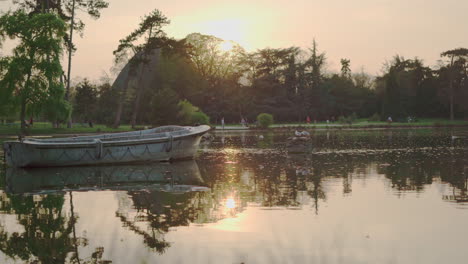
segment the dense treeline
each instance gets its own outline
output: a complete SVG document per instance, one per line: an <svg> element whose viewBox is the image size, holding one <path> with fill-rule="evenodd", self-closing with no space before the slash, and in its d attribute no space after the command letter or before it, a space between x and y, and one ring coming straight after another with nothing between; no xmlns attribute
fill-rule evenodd
<svg viewBox="0 0 468 264"><path fill-rule="evenodd" d="M341 71L337 73L329 73L324 70L326 63L325 53L319 52L315 40L310 49L305 50L295 47L280 49L267 48L248 53L235 43L224 41L218 38L195 33L180 41L183 51L174 52L164 51L157 54L157 63L153 72L153 81L150 89L145 90L138 116L138 123L155 125L171 123L177 123L177 102L184 98L197 106L210 117L212 123L218 123L223 116L227 122L239 123L242 117L252 122L259 113L271 113L278 122L304 122L309 115L311 121L336 120L340 117L354 116L384 120L389 116L396 120L406 120L408 116L415 117L447 117L464 118L468 116L468 96L467 67L468 49L456 49L442 53L450 59L435 69L428 68L420 59L406 59L398 55L386 64L381 75L373 77L363 72L353 73L350 69L351 62L345 58L341 60ZM136 88L130 87L125 97L126 103L122 117L124 123L130 122L132 114ZM147 78L137 74L133 78Z"/></svg>
<svg viewBox="0 0 468 264"><path fill-rule="evenodd" d="M427 117L468 118L468 49L460 48L441 52L441 64L436 68L427 67L419 58L407 59L397 55L385 65L380 76L371 76L364 72L351 72L351 61L345 58L341 59L341 71L337 73L326 72L327 58L314 40L309 49L294 47L277 49L267 48L248 53L236 43L197 33L193 33L179 41L167 36L162 28L170 21L156 9L143 19L138 28L120 41L115 52L116 66L122 69L115 82L107 81L100 84L94 84L85 79L72 88L73 122L94 122L117 126L122 123L153 125L208 122L218 123L223 116L227 123L238 123L243 118L251 123L259 113L271 113L277 122L304 122L308 116L311 121L337 120L341 117L354 116L384 120L389 116L396 120L406 120L408 116ZM2 98L17 98L22 96L14 86L20 83L25 85L30 103L21 107L5 101L0 107L0 116L8 116L23 111L22 119L31 114L56 122L63 122L64 116L53 116L54 112L65 112L46 102L63 96L63 85L59 84L60 67L53 75L47 73L35 83L28 79L28 69L20 73L21 82L0 82ZM10 66L14 57L1 59L0 73L2 81L15 72ZM59 55L45 52L41 57L47 61ZM12 35L5 28L1 28L3 37ZM17 17L19 13L8 13L4 18ZM65 42L57 38L58 45L62 47ZM66 36L62 30L59 37ZM31 18L42 14L28 15ZM7 100L16 103L22 100ZM53 18L60 21L60 15ZM36 110L42 104L44 109ZM32 46L41 44L25 43ZM53 86L59 89L54 93ZM98 4L106 2L95 0ZM38 87L47 93L41 92Z"/></svg>

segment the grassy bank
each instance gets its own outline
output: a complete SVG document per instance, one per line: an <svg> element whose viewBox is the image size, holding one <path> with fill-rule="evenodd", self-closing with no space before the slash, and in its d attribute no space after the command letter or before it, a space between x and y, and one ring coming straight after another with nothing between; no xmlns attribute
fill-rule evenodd
<svg viewBox="0 0 468 264"><path fill-rule="evenodd" d="M41 122L35 122L33 126L29 127L27 130L27 135L43 135L66 134L74 134L97 133L104 133L119 132L128 131L132 130L130 125L123 125L116 129L108 127L104 125L97 124L90 127L86 124L74 124L72 128L67 128L64 126L57 128L52 127L51 123ZM20 132L20 122L5 124L0 124L0 135L18 135Z"/></svg>
<svg viewBox="0 0 468 264"><path fill-rule="evenodd" d="M364 119L360 119L350 124L341 124L337 122L330 123L320 122L308 124L304 123L293 123L275 124L271 126L274 129L302 128L317 129L341 129L354 128L358 129L373 128L406 128L429 127L468 127L468 120L456 120L452 121L444 119L420 119L416 122L406 123L408 122L394 122L390 123L384 122L370 122ZM90 127L86 124L74 124L72 128L67 128L63 126L59 128L53 128L50 123L42 122L35 122L34 125L27 130L27 135L46 135L69 134L105 133L132 131L131 125L122 125L117 129L108 127L100 124L96 124ZM7 136L17 136L20 132L20 126L19 121L15 123L5 124L0 124L0 135ZM239 124L228 124L224 127L234 129L243 127ZM219 124L216 128L220 129Z"/></svg>

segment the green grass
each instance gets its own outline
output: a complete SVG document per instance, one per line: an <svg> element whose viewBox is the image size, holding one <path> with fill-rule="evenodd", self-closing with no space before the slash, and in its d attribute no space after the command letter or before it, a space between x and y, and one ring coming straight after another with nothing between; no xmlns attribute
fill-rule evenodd
<svg viewBox="0 0 468 264"><path fill-rule="evenodd" d="M43 135L64 134L68 134L99 133L116 132L131 131L130 125L121 125L118 129L108 127L104 125L96 124L91 128L84 124L73 124L73 128L66 128L66 125L63 125L59 128L53 128L51 123L41 122L35 122L33 126L27 129L27 135ZM19 121L14 123L6 124L0 124L0 135L18 135L20 132L20 125Z"/></svg>
<svg viewBox="0 0 468 264"><path fill-rule="evenodd" d="M455 126L468 126L468 120L456 120L452 121L445 119L426 119L422 118L415 122L411 123L403 122L394 122L390 124L386 122L370 122L365 119L359 119L351 125L347 124L341 124L337 122L332 123L320 122L308 124L304 123L286 123L274 124L272 128L285 127L293 127L297 126L315 128L365 128L388 127L432 127ZM116 129L99 124L95 124L93 128L89 128L87 124L74 124L72 128L68 129L64 124L59 128L53 128L51 123L43 122L35 122L33 127L27 129L28 135L45 135L68 134L104 133L132 131L131 125L122 125ZM14 123L6 124L0 124L0 135L6 135L15 136L20 133L20 125L19 121ZM241 127L241 124L227 124L226 127Z"/></svg>

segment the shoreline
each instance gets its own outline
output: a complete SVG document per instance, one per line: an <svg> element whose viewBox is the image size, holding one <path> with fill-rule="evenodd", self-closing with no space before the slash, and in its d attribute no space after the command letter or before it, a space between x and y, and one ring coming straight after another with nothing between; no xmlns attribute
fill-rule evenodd
<svg viewBox="0 0 468 264"><path fill-rule="evenodd" d="M433 129L442 128L468 128L468 124L451 124L437 125L431 124L429 125L334 125L330 126L322 125L316 126L318 125L275 125L269 128L259 128L241 127L237 128L235 127L231 127L223 129L220 127L215 127L212 131L221 132L230 132L237 131L235 132L250 131L262 131L289 130L297 129L306 130L324 130L322 131L331 130L376 130L399 129L412 129L435 128Z"/></svg>
<svg viewBox="0 0 468 264"><path fill-rule="evenodd" d="M468 124L452 124L436 125L432 124L428 125L359 125L296 125L278 124L266 129L249 127L227 126L224 129L219 126L213 126L211 132L221 133L234 132L244 132L267 131L285 131L301 129L302 130L335 131L343 130L347 131L360 130L380 130L403 129L429 129L452 128L468 128ZM31 133L25 137L68 137L88 135L109 134L123 132L134 131L136 130L123 130L121 131L101 131L97 132L85 131L82 132L72 131L68 133L64 131L56 131L59 133ZM19 134L5 133L6 134L0 133L0 138L5 139L11 139L16 140Z"/></svg>

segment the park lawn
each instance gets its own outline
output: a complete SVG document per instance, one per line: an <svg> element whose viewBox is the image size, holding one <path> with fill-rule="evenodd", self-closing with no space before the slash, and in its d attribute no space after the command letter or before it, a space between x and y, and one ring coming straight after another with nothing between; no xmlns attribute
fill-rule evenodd
<svg viewBox="0 0 468 264"><path fill-rule="evenodd" d="M90 127L86 124L73 124L73 128L66 128L66 125L62 125L62 127L58 128L53 128L51 123L43 122L35 122L33 126L27 129L27 135L43 135L66 134L76 134L99 133L106 133L119 132L130 131L133 129L128 125L122 125L118 128L111 128L104 125L98 124L93 125L93 127ZM20 132L20 125L19 121L14 123L6 124L0 124L0 135L18 135Z"/></svg>

